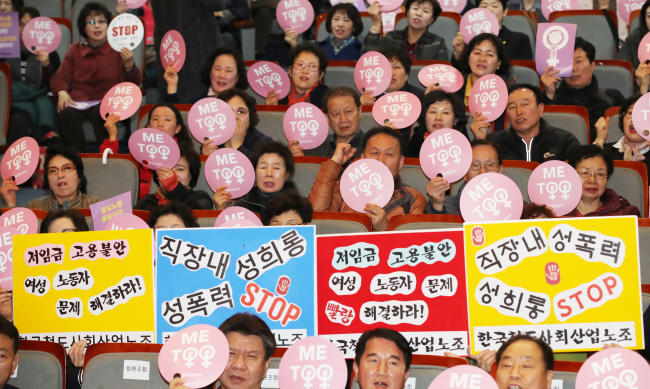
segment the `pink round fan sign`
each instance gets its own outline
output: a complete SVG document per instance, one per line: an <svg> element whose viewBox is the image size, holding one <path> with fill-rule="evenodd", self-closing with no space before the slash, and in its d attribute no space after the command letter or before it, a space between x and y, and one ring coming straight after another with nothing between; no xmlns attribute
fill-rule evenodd
<svg viewBox="0 0 650 389"><path fill-rule="evenodd" d="M592 389L596 388L611 389L617 388L624 389L645 388L645 383L650 382L650 366L646 360L640 355L634 351L619 347L602 350L589 357L582 365L577 375L575 385L575 389Z"/></svg>
<svg viewBox="0 0 650 389"><path fill-rule="evenodd" d="M464 9L467 3L467 0L441 0L440 5L443 11L448 12L461 13Z"/></svg>
<svg viewBox="0 0 650 389"><path fill-rule="evenodd" d="M386 94L378 99L374 105L372 111L373 117L379 125L384 125L390 122L398 129L407 128L417 121L420 115L422 107L420 100L413 94L409 92L403 92L399 91Z"/></svg>
<svg viewBox="0 0 650 389"><path fill-rule="evenodd" d="M231 138L235 131L236 125L236 117L231 107L225 101L212 97L207 97L194 104L190 110L188 118L188 126L193 136L201 143L207 139L214 140L214 145L220 145L225 143Z"/></svg>
<svg viewBox="0 0 650 389"><path fill-rule="evenodd" d="M251 211L245 208L237 206L233 206L228 208L220 213L215 222L214 227L221 227L225 224L234 221L241 221L245 220L251 223L255 226L261 226L263 225L260 219Z"/></svg>
<svg viewBox="0 0 650 389"><path fill-rule="evenodd" d="M541 5L542 12L547 21L550 17L550 13L558 11L575 10L579 9L579 0L542 0Z"/></svg>
<svg viewBox="0 0 650 389"><path fill-rule="evenodd" d="M460 202L461 214L465 222L476 222L510 220L519 220L523 209L523 200L521 192L515 183L505 175L497 173L486 173L477 176L467 183L461 194Z"/></svg>
<svg viewBox="0 0 650 389"><path fill-rule="evenodd" d="M20 234L37 234L39 227L38 219L33 211L27 208L18 207L10 210L4 213L0 216L0 226L5 227L11 227L19 231Z"/></svg>
<svg viewBox="0 0 650 389"><path fill-rule="evenodd" d="M460 33L462 33L466 44L470 42L475 36L484 33L491 33L498 36L499 30L499 23L495 15L489 10L482 8L476 8L469 11L462 17L459 28Z"/></svg>
<svg viewBox="0 0 650 389"><path fill-rule="evenodd" d="M163 69L167 69L169 65L173 66L178 73L183 66L186 58L186 48L184 40L181 34L175 30L169 30L163 37L160 49L160 56Z"/></svg>
<svg viewBox="0 0 650 389"><path fill-rule="evenodd" d="M439 84L444 91L450 93L456 92L463 86L464 80L462 74L456 69L450 65L434 64L422 68L418 74L418 79L423 86L427 87L432 84Z"/></svg>
<svg viewBox="0 0 650 389"><path fill-rule="evenodd" d="M394 188L394 179L388 167L377 160L365 158L358 160L350 165L343 173L340 182L340 189L343 199L347 205L355 211L365 213L365 208L368 203L383 207L389 202L393 194Z"/></svg>
<svg viewBox="0 0 650 389"><path fill-rule="evenodd" d="M495 380L487 372L480 368L468 365L459 365L447 369L434 378L428 388L431 389L451 389L461 387L465 387L475 389L498 389L498 386ZM467 386L461 386L463 382L467 383Z"/></svg>
<svg viewBox="0 0 650 389"><path fill-rule="evenodd" d="M156 129L148 128L144 128L137 131L130 136L128 144L130 153L140 163L146 167L153 170L158 170L158 168L165 167L171 169L175 167L180 158L180 150L175 140L163 131Z"/></svg>
<svg viewBox="0 0 650 389"><path fill-rule="evenodd" d="M421 147L419 157L421 167L426 176L432 179L439 174L447 181L452 183L462 178L470 168L472 161L472 149L470 144L466 137L458 131L450 128L444 128L433 132L425 139Z"/></svg>
<svg viewBox="0 0 650 389"><path fill-rule="evenodd" d="M319 337L306 337L292 344L282 358L279 367L279 388L317 388L342 389L346 386L347 375L341 373L346 371L346 365L344 357L340 350L329 340Z"/></svg>
<svg viewBox="0 0 650 389"><path fill-rule="evenodd" d="M0 169L0 173L3 179L10 177L14 177L16 185L22 184L30 179L38 166L39 162L39 146L35 139L31 137L23 137L14 142L6 151L2 159Z"/></svg>
<svg viewBox="0 0 650 389"><path fill-rule="evenodd" d="M230 192L232 198L239 198L245 195L253 188L255 181L255 171L253 166L249 159L242 153L236 150L228 148L222 148L210 154L205 164L204 172L207 181L212 190L216 192L219 187L223 186L227 186L226 190Z"/></svg>
<svg viewBox="0 0 650 389"><path fill-rule="evenodd" d="M13 236L21 233L17 229L10 227L0 227L0 287L9 290L13 290Z"/></svg>
<svg viewBox="0 0 650 389"><path fill-rule="evenodd" d="M24 45L29 51L35 54L39 51L45 51L49 53L56 51L62 39L62 32L57 22L50 18L46 17L37 17L30 20L25 26L23 30L22 37Z"/></svg>
<svg viewBox="0 0 650 389"><path fill-rule="evenodd" d="M141 7L149 0L125 0L129 9L136 9Z"/></svg>
<svg viewBox="0 0 650 389"><path fill-rule="evenodd" d="M489 74L481 77L472 87L469 98L469 110L472 115L478 112L482 112L482 116L487 117L487 122L491 122L496 120L502 115L506 108L508 99L508 93L506 83L498 76L493 74Z"/></svg>
<svg viewBox="0 0 650 389"><path fill-rule="evenodd" d="M280 1L276 10L276 18L280 27L284 30L290 28L299 34L307 31L315 20L313 7L308 0L293 0L289 1Z"/></svg>
<svg viewBox="0 0 650 389"><path fill-rule="evenodd" d="M640 136L647 140L650 140L650 94L646 93L640 98L639 98L634 106L632 114L632 118L634 125L635 129L638 129L637 132Z"/></svg>
<svg viewBox="0 0 650 389"><path fill-rule="evenodd" d="M112 218L110 222L106 224L105 231L114 230L125 230L144 229L148 229L150 228L146 222L139 217L132 214L123 214Z"/></svg>
<svg viewBox="0 0 650 389"><path fill-rule="evenodd" d="M321 145L327 139L329 127L327 120L323 112L317 107L312 104L303 102L295 104L289 107L283 118L283 126L285 135L289 141L299 141L299 144L305 149L313 149Z"/></svg>
<svg viewBox="0 0 650 389"><path fill-rule="evenodd" d="M403 2L403 0L368 0L368 3L371 5L378 1L382 6L381 9L382 13L386 12L390 12L400 8Z"/></svg>
<svg viewBox="0 0 650 389"><path fill-rule="evenodd" d="M169 382L173 380L178 373L185 382L183 385L193 389L202 388L216 381L226 368L229 357L229 345L226 336L216 327L205 324L198 324L183 329L170 337L163 346L160 352L158 360L159 371L164 379Z"/></svg>
<svg viewBox="0 0 650 389"><path fill-rule="evenodd" d="M392 74L392 70L391 65L387 58L381 53L375 51L371 51L362 55L355 66L354 78L357 89L362 93L367 89L373 90L372 96L377 96L385 92L391 82Z"/></svg>
<svg viewBox="0 0 650 389"><path fill-rule="evenodd" d="M635 10L640 10L645 2L644 0L619 0L617 3L617 10L618 15L624 20L627 25L630 21L630 14Z"/></svg>
<svg viewBox="0 0 650 389"><path fill-rule="evenodd" d="M245 219L234 219L224 223L220 226L218 227L225 228L230 228L249 227L259 227L260 225L249 220Z"/></svg>
<svg viewBox="0 0 650 389"><path fill-rule="evenodd" d="M100 115L105 119L112 113L120 116L120 120L124 120L130 117L139 110L142 100L142 92L138 86L129 82L123 82L112 87L105 95L100 105Z"/></svg>
<svg viewBox="0 0 650 389"><path fill-rule="evenodd" d="M640 62L643 63L648 60L650 60L650 33L647 33L642 39L639 45L638 50L638 57Z"/></svg>
<svg viewBox="0 0 650 389"><path fill-rule="evenodd" d="M557 216L563 216L574 210L580 201L582 196L582 182L576 170L567 163L560 161L548 161L538 166L529 177L528 186L528 194L531 202L541 205L545 205L551 207Z"/></svg>
<svg viewBox="0 0 650 389"><path fill-rule="evenodd" d="M273 90L278 92L281 99L287 96L290 90L291 84L290 80L286 72L278 65L271 62L261 61L252 65L247 72L247 78L252 89L259 95L265 98L269 95L267 94Z"/></svg>

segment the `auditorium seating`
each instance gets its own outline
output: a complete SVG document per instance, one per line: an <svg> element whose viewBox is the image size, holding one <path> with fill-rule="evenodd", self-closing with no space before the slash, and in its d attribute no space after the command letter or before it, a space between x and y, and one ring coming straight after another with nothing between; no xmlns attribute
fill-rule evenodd
<svg viewBox="0 0 650 389"><path fill-rule="evenodd" d="M103 163L102 154L80 154L84 165L84 173L88 179L87 190L87 194L104 199L110 198L126 192L130 191L133 206L137 200L139 192L139 171L138 164L130 154L117 154L109 155L105 164Z"/></svg>
<svg viewBox="0 0 650 389"><path fill-rule="evenodd" d="M544 110L543 117L548 123L551 126L563 129L573 134L582 145L590 144L590 131L589 114L586 108L578 106L545 105Z"/></svg>
<svg viewBox="0 0 650 389"><path fill-rule="evenodd" d="M635 81L632 63L627 61L617 60L607 60L597 59L594 74L598 81L599 89L618 89L626 99L634 94L634 85Z"/></svg>
<svg viewBox="0 0 650 389"><path fill-rule="evenodd" d="M643 162L631 161L622 161L614 160L614 174L608 178L607 187L613 189L618 194L625 197L629 202L640 210L642 217L648 217L648 175L646 166Z"/></svg>
<svg viewBox="0 0 650 389"><path fill-rule="evenodd" d="M623 135L623 131L619 127L619 123L620 119L619 110L620 107L612 107L607 109L605 113L605 118L609 118L608 132L608 136L606 140L606 143L618 142Z"/></svg>
<svg viewBox="0 0 650 389"><path fill-rule="evenodd" d="M41 16L44 16L52 18L60 18L64 17L64 7L63 0L24 0L25 6L34 7L39 10Z"/></svg>
<svg viewBox="0 0 650 389"><path fill-rule="evenodd" d="M607 20L601 10L570 10L568 11L560 11L552 12L549 18L549 22L560 23L570 23L577 24L577 36L585 39L594 45L596 49L595 59L615 59L617 51L617 45L609 28L608 27ZM618 16L612 11L608 11L610 16L616 25Z"/></svg>
<svg viewBox="0 0 650 389"><path fill-rule="evenodd" d="M458 32L461 19L461 16L457 13L443 11L433 24L429 26L429 32L444 38L448 53L450 55L454 52L453 47L453 40ZM408 25L405 13L401 13L396 16L395 23L395 30L403 30Z"/></svg>
<svg viewBox="0 0 650 389"><path fill-rule="evenodd" d="M16 372L16 377L9 380L8 384L20 388L59 389L66 389L66 352L63 346L57 343L31 340L21 340L18 353L20 359Z"/></svg>
<svg viewBox="0 0 650 389"><path fill-rule="evenodd" d="M515 77L515 83L521 83L530 84L534 86L540 87L540 79L538 74L537 74L535 61L521 60L512 60L511 63L513 67L513 74Z"/></svg>
<svg viewBox="0 0 650 389"><path fill-rule="evenodd" d="M297 186L300 194L305 197L308 197L317 174L320 169L320 165L327 160L327 158L321 157L294 157L295 169L295 176L293 181Z"/></svg>
<svg viewBox="0 0 650 389"><path fill-rule="evenodd" d="M323 82L331 88L334 87L345 86L354 88L355 84L354 75L354 69L356 65L357 61L347 61L333 60L328 62L328 66Z"/></svg>
<svg viewBox="0 0 650 389"><path fill-rule="evenodd" d="M650 219L644 218L640 218L638 221L638 242L639 246L638 251L639 253L641 284L650 284ZM649 289L648 293L650 293Z"/></svg>
<svg viewBox="0 0 650 389"><path fill-rule="evenodd" d="M387 229L387 231L405 231L418 230L439 229L462 228L463 218L459 215L428 215L422 214L420 215L399 215L392 218L389 222Z"/></svg>
<svg viewBox="0 0 650 389"><path fill-rule="evenodd" d="M507 15L503 19L502 25L512 31L523 33L529 38L530 46L532 50L533 60L535 59L535 43L536 37L533 33L530 23L526 15L529 17L534 19L536 24L538 23L538 17L536 12L515 10L508 10Z"/></svg>
<svg viewBox="0 0 650 389"><path fill-rule="evenodd" d="M362 214L338 212L313 212L312 224L316 226L316 235L323 235L342 234L351 233L363 233L372 231L372 222L369 216Z"/></svg>
<svg viewBox="0 0 650 389"><path fill-rule="evenodd" d="M56 51L62 63L67 51L73 42L72 41L72 32L73 28L71 20L66 18L57 17L52 19L57 22L61 30L62 36L59 46ZM53 1L51 0L44 0L47 1Z"/></svg>

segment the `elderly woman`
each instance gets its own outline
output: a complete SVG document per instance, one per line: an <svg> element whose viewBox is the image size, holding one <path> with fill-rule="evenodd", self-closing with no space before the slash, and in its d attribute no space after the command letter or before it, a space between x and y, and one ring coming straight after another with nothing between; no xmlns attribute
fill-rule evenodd
<svg viewBox="0 0 650 389"><path fill-rule="evenodd" d="M89 231L89 227L84 217L79 210L73 209L57 209L49 212L42 222L40 228L40 233L63 233L70 232Z"/></svg>
<svg viewBox="0 0 650 389"><path fill-rule="evenodd" d="M581 217L632 215L641 216L640 212L637 207L632 205L624 198L618 195L614 190L607 188L608 177L612 175L614 171L613 163L610 157L605 153L603 149L596 145L586 145L578 148L570 158L569 164L574 167L580 176L582 183L582 197L577 207L570 213L566 216Z"/></svg>
<svg viewBox="0 0 650 389"><path fill-rule="evenodd" d="M408 83L409 76L412 64L412 60L404 49L391 48L380 51L389 61L391 65L391 81L385 93L381 94L376 97L372 96L372 90L365 91L361 96L361 101L363 105L371 106L375 104L376 100L385 94L399 91L412 93L421 100L424 95L423 89L414 86Z"/></svg>
<svg viewBox="0 0 650 389"><path fill-rule="evenodd" d="M147 222L150 228L156 229L163 228L196 228L200 227L197 220L194 216L191 209L184 204L173 201L157 207L151 211Z"/></svg>
<svg viewBox="0 0 650 389"><path fill-rule="evenodd" d="M139 85L142 79L141 72L135 64L132 51L124 47L121 52L116 52L107 41L108 24L111 19L111 12L102 4L93 2L85 5L79 14L77 26L82 37L81 41L75 43L69 48L58 72L51 79L51 91L58 99L59 123L63 140L77 152L85 152L85 139L82 125L84 121L91 121L97 141L102 141L107 137L103 127L104 121L100 114L100 103L86 110L78 110L74 108L76 102L95 101L102 100L105 94L114 86L122 82L129 82Z"/></svg>
<svg viewBox="0 0 650 389"><path fill-rule="evenodd" d="M290 191L281 195L274 197L267 205L264 212L261 216L263 225L268 226L301 225L306 225L310 224L313 216L313 207L307 198L301 197L296 191Z"/></svg>

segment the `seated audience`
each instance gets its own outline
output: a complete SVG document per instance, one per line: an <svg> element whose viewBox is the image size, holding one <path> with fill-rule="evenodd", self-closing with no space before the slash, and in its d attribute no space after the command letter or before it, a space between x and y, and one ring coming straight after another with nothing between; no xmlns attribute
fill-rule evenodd
<svg viewBox="0 0 650 389"><path fill-rule="evenodd" d="M414 129L413 134L407 145L405 157L410 158L419 158L421 147L427 137L439 129L448 128L455 129L467 137L467 117L465 113L465 106L460 98L455 94L446 92L442 90L435 90L425 95L422 101L422 108L420 116L418 120L418 126Z"/></svg>
<svg viewBox="0 0 650 389"><path fill-rule="evenodd" d="M224 144L219 146L213 145L214 140L207 140L203 142L202 151L202 155L208 155L219 148L230 148L240 151L250 159L253 152L264 144L273 141L271 137L267 136L257 129L255 125L259 124L259 119L256 108L254 99L248 95L245 91L237 88L230 88L219 93L218 98L226 102L233 110L236 116L236 127L235 132L231 138Z"/></svg>
<svg viewBox="0 0 650 389"><path fill-rule="evenodd" d="M422 214L427 201L420 192L403 183L399 174L404 164L403 152L404 148L402 139L396 131L388 127L375 127L366 134L363 141L361 158L368 158L378 160L388 167L395 181L394 192L388 204L382 208L369 202L364 210L372 220L374 231L384 231L393 216L405 214ZM313 205L315 211L327 211L357 213L344 202L341 194L339 177L345 164L355 155L356 151L350 144L339 143L332 158L322 164L311 190L309 198Z"/></svg>
<svg viewBox="0 0 650 389"><path fill-rule="evenodd" d="M143 83L143 88L158 87L156 63L157 59L156 50L154 43L154 33L155 25L152 7L150 1L146 1L141 7L133 9L128 8L128 4L126 0L118 0L116 7L116 13L119 15L126 13L128 13L142 18L145 31L144 35L145 49L145 56L143 70L144 74Z"/></svg>
<svg viewBox="0 0 650 389"><path fill-rule="evenodd" d="M582 183L582 197L577 207L566 216L581 217L633 215L641 217L639 209L628 202L624 197L620 196L612 189L607 188L608 179L614 172L613 160L598 145L585 145L576 149L569 157L569 164L574 167L580 176Z"/></svg>
<svg viewBox="0 0 650 389"><path fill-rule="evenodd" d="M277 91L273 90L269 92L265 102L266 105L291 105L301 102L305 102L310 103L318 107L322 107L322 98L328 88L323 82L323 78L328 64L328 59L323 49L319 46L312 43L303 43L292 48L289 54L288 63L290 64L289 73L289 77L291 80L291 88L287 97L280 99Z"/></svg>
<svg viewBox="0 0 650 389"><path fill-rule="evenodd" d="M533 219L554 218L556 217L551 208L543 205L539 205L534 203L524 205L521 217L521 220Z"/></svg>
<svg viewBox="0 0 650 389"><path fill-rule="evenodd" d="M255 169L255 185L249 193L237 200L236 205L248 209L261 215L269 201L277 196L292 190L298 190L292 179L295 173L294 161L290 150L283 144L276 142L269 142L257 149L251 158L252 165ZM214 196L215 208L222 211L232 204L232 197L231 193L227 191L227 186L218 187Z"/></svg>
<svg viewBox="0 0 650 389"><path fill-rule="evenodd" d="M541 77L544 94L542 103L549 105L569 105L586 107L589 113L589 120L591 128L591 141L595 140L597 131L594 124L603 116L608 108L623 105L624 98L620 91L613 89L600 89L596 78L594 74L596 49L592 44L580 37L576 37L572 73L571 77L560 78L556 76L560 70L552 70L552 66L547 67Z"/></svg>
<svg viewBox="0 0 650 389"><path fill-rule="evenodd" d="M234 22L239 21L250 20L250 11L249 6L250 2L247 0L226 0L222 10L214 12L221 35L223 41L226 46L237 50L241 40L240 28L234 26Z"/></svg>
<svg viewBox="0 0 650 389"><path fill-rule="evenodd" d="M410 367L412 359L412 351L408 341L402 334L392 329L379 327L363 333L357 343L353 368L356 380L360 389L368 389L380 386L389 389L403 389L410 374Z"/></svg>
<svg viewBox="0 0 650 389"><path fill-rule="evenodd" d="M363 45L364 52L377 51L391 47L406 50L411 59L424 60L450 60L444 38L427 31L441 14L442 8L437 0L407 0L404 5L408 26L403 30L397 30L388 32L385 37L381 38L382 18L381 2L376 2L369 7L368 11L373 23L369 33L364 40Z"/></svg>
<svg viewBox="0 0 650 389"><path fill-rule="evenodd" d="M191 103L193 104L202 99L208 97L215 97L222 92L234 88L245 90L249 87L247 77L247 73L244 61L239 51L228 47L219 47L213 51L203 67L200 74L201 80L205 86L205 90L199 95L192 98ZM178 92L178 74L173 66L170 65L165 71L164 78L167 83L167 93L164 97L164 101L177 104L180 103Z"/></svg>
<svg viewBox="0 0 650 389"><path fill-rule="evenodd" d="M63 233L84 231L88 231L90 230L85 218L78 209L57 209L49 211L47 215L43 220L40 227L40 233Z"/></svg>
<svg viewBox="0 0 650 389"><path fill-rule="evenodd" d="M150 212L147 224L155 230L162 228L198 228L200 227L197 220L194 216L191 209L182 203L172 201L168 203L157 207Z"/></svg>
<svg viewBox="0 0 650 389"><path fill-rule="evenodd" d="M77 152L85 152L85 139L82 124L85 120L91 122L97 141L102 141L107 137L103 128L104 120L100 114L100 103L86 110L78 110L74 108L75 102L98 101L114 86L122 82L131 82L138 86L141 82L141 72L135 64L132 51L124 47L121 52L115 51L107 41L108 24L111 19L111 13L103 4L92 2L86 4L79 14L77 26L82 37L81 41L73 44L68 50L60 68L51 80L51 90L58 99L59 123L63 140Z"/></svg>
<svg viewBox="0 0 650 389"><path fill-rule="evenodd" d="M496 382L499 389L508 389L514 387L519 387L529 389L550 389L553 377L554 359L553 350L544 340L523 334L510 337L505 343L503 343L496 354L495 358L497 365ZM490 366L487 366L486 371L490 372Z"/></svg>
<svg viewBox="0 0 650 389"><path fill-rule="evenodd" d="M485 139L495 142L504 153L503 158L509 160L533 161L540 163L550 160L567 160L580 144L576 137L567 131L552 127L543 119L544 108L540 88L527 84L516 84L509 87L508 103L505 111L510 127L507 131L496 131L487 135L488 124L478 111L474 116L474 122L469 126L477 139Z"/></svg>
<svg viewBox="0 0 650 389"><path fill-rule="evenodd" d="M499 23L499 31L498 36L502 41L510 60L533 60L533 53L528 36L520 32L512 31L503 25L503 19L507 16L508 10L508 0L481 0L478 4L478 8L484 8L492 12L496 17ZM454 48L456 51L456 43L459 43L459 46L464 46L464 41L455 39L454 42ZM456 38L464 36L459 32Z"/></svg>
<svg viewBox="0 0 650 389"><path fill-rule="evenodd" d="M20 339L18 330L13 323L2 317L0 317L0 349L2 352L3 361L0 365L0 389L19 389L14 386L7 383L10 379L10 378L14 373L19 363L20 356L18 354ZM29 370L22 370L22 374L30 374Z"/></svg>
<svg viewBox="0 0 650 389"><path fill-rule="evenodd" d="M645 35L649 32L650 12L650 1L646 1L640 9L639 18L639 26L630 32L622 46L618 52L616 59L632 62L634 71L636 72L640 64L638 53L638 49L641 41Z"/></svg>
<svg viewBox="0 0 650 389"><path fill-rule="evenodd" d="M306 225L311 223L313 212L313 207L307 198L302 197L296 192L291 191L278 196L268 202L263 214L261 215L263 225L268 226L301 225Z"/></svg>
<svg viewBox="0 0 650 389"><path fill-rule="evenodd" d="M412 64L412 60L404 49L389 48L380 51L390 62L392 71L391 82L386 91L376 97L372 95L372 90L368 89L361 96L361 101L363 105L371 106L375 104L376 100L386 94L399 91L412 93L421 100L424 95L424 91L420 88L409 84L408 80Z"/></svg>
<svg viewBox="0 0 650 389"><path fill-rule="evenodd" d="M153 176L153 180L158 187L156 194L148 194L139 200L133 208L139 210L152 211L160 205L164 205L171 201L181 203L194 210L206 209L210 211L213 207L212 199L204 190L194 190L198 181L201 171L201 161L199 156L193 149L186 147L180 147L180 159L176 166L172 169L160 167Z"/></svg>

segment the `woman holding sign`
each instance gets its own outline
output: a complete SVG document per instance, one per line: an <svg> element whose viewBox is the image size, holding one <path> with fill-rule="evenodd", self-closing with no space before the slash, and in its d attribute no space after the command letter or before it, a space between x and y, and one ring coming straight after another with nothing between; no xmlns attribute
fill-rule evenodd
<svg viewBox="0 0 650 389"><path fill-rule="evenodd" d="M617 59L631 62L635 73L640 64L640 61L638 55L638 51L641 41L650 30L649 28L650 20L650 1L646 1L640 9L639 20L639 26L632 31L631 31L617 55ZM646 71L646 76L650 71Z"/></svg>

